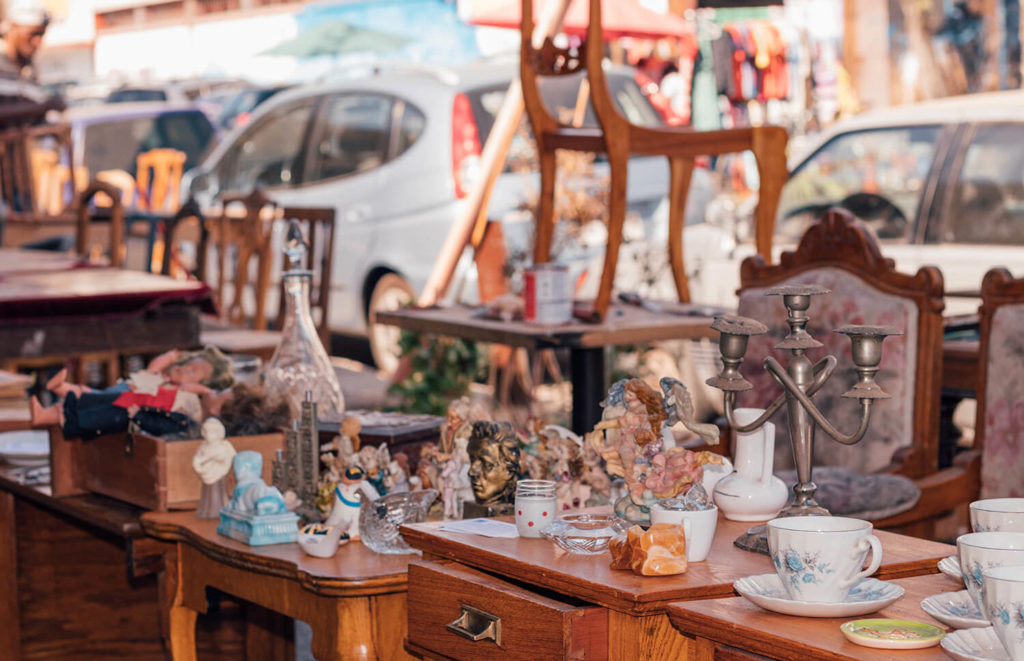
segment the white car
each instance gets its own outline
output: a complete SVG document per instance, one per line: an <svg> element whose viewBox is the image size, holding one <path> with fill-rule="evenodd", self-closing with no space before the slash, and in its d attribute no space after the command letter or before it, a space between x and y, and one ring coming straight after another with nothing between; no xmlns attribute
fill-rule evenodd
<svg viewBox="0 0 1024 661"><path fill-rule="evenodd" d="M211 206L220 191L247 192L258 186L282 206L336 208L336 223L329 326L333 332L368 336L375 361L384 371L394 366L397 329L369 323L375 310L398 308L423 289L451 225L460 217L479 167L481 150L515 71L514 63L488 63L456 69L385 70L370 76L294 88L279 93L257 108L249 124L230 133L196 171L187 174L182 184L203 207ZM668 181L666 161L659 158L636 158L631 162L628 195L632 216L645 222L664 210ZM656 124L662 121L634 81L632 68L612 68L607 77L621 109L637 124ZM519 208L540 183L536 172L507 172L498 179L487 215L500 220ZM566 77L550 81L551 104L572 106L578 96L573 82ZM698 195L691 212L698 216Z"/></svg>
<svg viewBox="0 0 1024 661"><path fill-rule="evenodd" d="M838 123L814 138L791 163L790 178L783 190L777 217L775 254L793 247L808 225L830 206L838 205L852 211L873 231L885 256L893 258L901 271L912 273L925 264L941 268L947 293L977 293L986 270L1002 265L1018 275L1024 273L1024 90L950 98L871 112ZM694 301L735 306L740 261L753 252L749 213L731 213L726 198L717 198L704 222L686 228L684 242ZM979 300L968 296L947 297L946 315L976 313Z"/></svg>

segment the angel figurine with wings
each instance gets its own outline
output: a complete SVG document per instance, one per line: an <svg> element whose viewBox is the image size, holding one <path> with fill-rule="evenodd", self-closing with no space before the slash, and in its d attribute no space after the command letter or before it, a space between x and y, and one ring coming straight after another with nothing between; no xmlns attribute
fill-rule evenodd
<svg viewBox="0 0 1024 661"><path fill-rule="evenodd" d="M623 379L612 385L604 402L602 419L588 436L588 441L605 460L605 469L611 476L624 478L628 494L614 503L617 515L637 523L649 521L649 506L657 500L679 496L701 481L705 464L721 462L721 457L709 452L695 452L675 445L674 438L668 428L678 422L710 444L718 443L719 431L716 425L697 422L694 418L694 409L686 386L676 379L667 377L660 382L663 393L659 392L640 379Z"/></svg>

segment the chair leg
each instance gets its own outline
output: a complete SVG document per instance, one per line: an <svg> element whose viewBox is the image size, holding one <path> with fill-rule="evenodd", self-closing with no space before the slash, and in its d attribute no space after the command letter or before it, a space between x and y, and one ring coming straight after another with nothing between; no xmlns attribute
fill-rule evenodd
<svg viewBox="0 0 1024 661"><path fill-rule="evenodd" d="M782 188L788 177L785 151L788 139L786 131L780 127L758 127L753 129L752 151L756 159L760 183L758 204L755 213L755 224L756 242L758 253L769 263L773 262L771 252L776 214Z"/></svg>
<svg viewBox="0 0 1024 661"><path fill-rule="evenodd" d="M687 276L685 270L683 246L683 233L685 222L685 208L694 162L693 157L687 158L669 158L670 170L668 249L671 268L678 295L680 301L686 303L690 302L690 295Z"/></svg>
<svg viewBox="0 0 1024 661"><path fill-rule="evenodd" d="M556 152L539 147L540 157L540 169L541 183L535 229L535 235L534 264L546 263L550 258L550 253L554 230L554 204L556 169Z"/></svg>
<svg viewBox="0 0 1024 661"><path fill-rule="evenodd" d="M626 211L626 198L628 167L628 152L616 153L609 152L610 182L608 229L608 237L603 269L594 308L594 314L603 321L610 303L621 242Z"/></svg>

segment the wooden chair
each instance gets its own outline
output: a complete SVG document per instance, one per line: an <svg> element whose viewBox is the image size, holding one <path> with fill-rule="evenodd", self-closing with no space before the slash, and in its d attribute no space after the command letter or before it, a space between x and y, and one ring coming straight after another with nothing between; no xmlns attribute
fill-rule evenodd
<svg viewBox="0 0 1024 661"><path fill-rule="evenodd" d="M861 443L843 446L820 434L814 449L814 465L841 465L861 473L886 472L912 477L921 489L920 501L910 509L875 522L879 527L899 527L918 536L930 536L935 519L959 503L968 502L977 494L969 467L961 464L939 470L939 437L944 295L942 273L934 266L924 266L914 275L898 272L892 260L884 257L870 233L845 210L832 209L808 229L795 250L783 254L778 265L767 265L760 255L745 259L740 268L739 313L769 325L769 334L752 337L744 360L744 375L755 387L738 398L742 405L763 407L779 394L779 388L761 365L765 357L780 353L773 347L788 331L783 304L778 296L764 296L769 288L785 284L817 284L832 290L828 295L813 297L809 311L811 335L825 346L806 353L813 362L830 353L838 359L838 367L814 400L839 431L850 434L856 427L861 412L855 402L840 396L855 380L848 339L830 331L844 324L892 325L904 330L905 335L886 338L877 382L893 397L874 406L869 429ZM788 443L776 443L776 467L792 464ZM782 420L775 420L780 430L786 427Z"/></svg>
<svg viewBox="0 0 1024 661"><path fill-rule="evenodd" d="M980 498L1017 497L1024 496L1024 418L1020 414L1021 402L1024 398L1024 354L1020 330L1024 321L1024 279L1014 279L1006 269L999 268L988 271L982 282L980 316L980 368L974 448L968 453L972 458L980 456Z"/></svg>
<svg viewBox="0 0 1024 661"><path fill-rule="evenodd" d="M179 192L184 166L187 156L183 151L166 148L157 148L137 155L136 185L141 195L140 206L145 210L154 212L179 209Z"/></svg>
<svg viewBox="0 0 1024 661"><path fill-rule="evenodd" d="M682 239L685 206L694 160L697 156L722 154L750 150L755 154L761 179L759 200L756 212L756 241L758 253L770 259L775 214L782 186L787 178L785 151L788 137L785 130L779 127L744 128L713 131L698 131L681 127L648 127L631 124L618 110L609 91L601 65L604 52L600 0L590 2L590 21L583 54L577 49L560 49L548 38L538 50L533 45L533 0L522 0L521 45L520 71L524 101L536 141L540 158L541 186L535 233L534 264L549 261L554 229L555 151L559 149L607 153L611 175L608 218L608 239L598 294L593 304L593 316L602 320L610 303L626 211L626 194L629 157L633 155L660 155L668 158L670 167L668 253L679 301L689 302L689 288L684 266ZM540 79L546 76L573 74L586 68L590 99L600 126L592 127L566 124L551 114L540 94Z"/></svg>

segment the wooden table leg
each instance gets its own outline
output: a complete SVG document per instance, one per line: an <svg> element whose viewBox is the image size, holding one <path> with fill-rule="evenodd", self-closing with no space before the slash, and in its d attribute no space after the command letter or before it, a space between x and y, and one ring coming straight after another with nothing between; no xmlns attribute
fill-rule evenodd
<svg viewBox="0 0 1024 661"><path fill-rule="evenodd" d="M196 661L195 625L198 613L195 609L187 605L186 582L181 565L183 553L182 546L179 542L175 558L168 556L165 571L165 581L172 581L174 598L168 611L168 628L171 657L173 661ZM167 584L166 588L171 589L172 584Z"/></svg>
<svg viewBox="0 0 1024 661"><path fill-rule="evenodd" d="M338 598L330 606L323 608L308 622L313 629L312 652L315 658L325 660L342 661L371 660L379 658L373 636L373 620L369 597Z"/></svg>
<svg viewBox="0 0 1024 661"><path fill-rule="evenodd" d="M0 596L0 620L3 624L0 628L0 658L15 660L21 659L20 636L20 610L18 594L17 567L17 545L15 507L15 496L7 491L0 491L0 539L6 540L0 549L0 576L6 586Z"/></svg>

